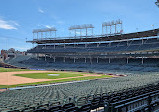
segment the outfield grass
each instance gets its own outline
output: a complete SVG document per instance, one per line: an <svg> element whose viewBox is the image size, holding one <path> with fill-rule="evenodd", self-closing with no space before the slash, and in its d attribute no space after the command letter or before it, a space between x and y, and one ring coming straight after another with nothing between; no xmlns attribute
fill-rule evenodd
<svg viewBox="0 0 159 112"><path fill-rule="evenodd" d="M58 83L62 82L75 81L88 80L99 79L106 78L110 78L114 76L106 75L98 74L102 76L92 76L82 77L76 78L64 79L60 80L46 81L42 82L30 83L23 84L13 85L0 85L0 88L11 88L19 86L25 86L34 85L43 84ZM77 77L77 74L81 75L85 73L71 72L70 71L71 74L75 73ZM68 71L67 73L69 73Z"/></svg>
<svg viewBox="0 0 159 112"><path fill-rule="evenodd" d="M21 71L32 71L28 69L21 69L9 68L4 68L0 67L0 72L8 72Z"/></svg>
<svg viewBox="0 0 159 112"><path fill-rule="evenodd" d="M7 88L7 85L0 85L0 88Z"/></svg>
<svg viewBox="0 0 159 112"><path fill-rule="evenodd" d="M59 72L55 73L35 73L21 74L15 74L15 76L19 76L24 77L36 79L55 79L64 78L71 77L84 76L80 73L68 72ZM50 76L47 74L59 74L59 76Z"/></svg>

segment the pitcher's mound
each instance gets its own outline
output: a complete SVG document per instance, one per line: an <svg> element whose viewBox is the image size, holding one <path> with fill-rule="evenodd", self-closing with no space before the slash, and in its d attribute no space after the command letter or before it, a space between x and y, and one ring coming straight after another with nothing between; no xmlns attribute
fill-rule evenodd
<svg viewBox="0 0 159 112"><path fill-rule="evenodd" d="M48 74L48 76L59 76L61 74Z"/></svg>

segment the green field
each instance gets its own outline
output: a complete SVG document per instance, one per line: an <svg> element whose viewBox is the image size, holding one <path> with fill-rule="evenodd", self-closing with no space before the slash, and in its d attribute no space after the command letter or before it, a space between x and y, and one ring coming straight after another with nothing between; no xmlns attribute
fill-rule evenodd
<svg viewBox="0 0 159 112"><path fill-rule="evenodd" d="M34 85L43 84L58 83L63 82L74 81L89 80L97 79L106 78L110 78L114 76L99 74L97 74L102 76L95 76L79 77L76 76L83 76L83 74L95 74L93 73L76 72L60 72L62 71L58 72L59 71L53 73L49 72L51 73L37 73L21 74L15 74L15 76L19 76L24 77L36 79L55 79L62 78L73 77L77 77L75 78L63 79L48 81L41 82L29 83L24 84L10 85L0 85L0 88L11 88L19 86L25 86ZM18 69L10 69L8 70L0 68L1 72L4 71L8 72L9 71L26 71L28 70ZM48 74L59 74L59 76L48 76Z"/></svg>
<svg viewBox="0 0 159 112"><path fill-rule="evenodd" d="M83 76L82 73L76 73L72 72L74 73L70 72L64 72L60 73L58 72L56 73L36 73L22 74L15 74L15 76L19 76L24 77L36 79L54 79L63 78L72 77ZM59 74L59 76L50 76L47 74Z"/></svg>
<svg viewBox="0 0 159 112"><path fill-rule="evenodd" d="M12 85L0 85L0 88L11 88L19 86L26 86L33 85L44 84L57 83L63 82L74 81L88 80L98 79L107 78L111 78L112 76L107 75L103 75L101 76L93 76L83 77L75 78L65 79L59 80L47 81L43 82L29 83L24 84Z"/></svg>
<svg viewBox="0 0 159 112"><path fill-rule="evenodd" d="M21 71L30 71L32 70L24 69L20 69L8 68L4 68L0 67L0 72L8 72Z"/></svg>

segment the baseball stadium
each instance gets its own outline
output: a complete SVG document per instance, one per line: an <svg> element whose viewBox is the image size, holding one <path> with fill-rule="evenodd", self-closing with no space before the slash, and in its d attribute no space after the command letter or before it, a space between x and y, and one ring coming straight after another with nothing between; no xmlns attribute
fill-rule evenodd
<svg viewBox="0 0 159 112"><path fill-rule="evenodd" d="M96 36L94 33L95 26L92 24L72 25L68 29L71 35L66 37L57 37L56 34L57 30L55 27L34 29L32 31L32 39L24 41L28 44L32 44L33 47L24 52L16 51L12 48L8 50L1 50L0 67L0 112L159 112L159 28L155 28L147 30L124 33L123 22L121 19L111 21L102 23L102 34ZM159 7L159 1L154 3Z"/></svg>

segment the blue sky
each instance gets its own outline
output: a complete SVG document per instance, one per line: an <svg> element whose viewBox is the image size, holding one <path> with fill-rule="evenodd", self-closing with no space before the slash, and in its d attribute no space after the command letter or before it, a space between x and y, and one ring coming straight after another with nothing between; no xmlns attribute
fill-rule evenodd
<svg viewBox="0 0 159 112"><path fill-rule="evenodd" d="M27 37L27 41L32 39L32 30L34 29L52 27L56 27L57 31L57 37L69 36L68 28L73 25L92 24L95 26L94 33L98 35L102 33L102 23L105 22L120 19L123 21L123 27L124 33L133 32L137 31L149 30L153 28L153 23L155 28L159 28L159 8L153 3L157 0L0 0L0 49L4 49L13 48L23 51L29 49L33 47L33 45L25 42Z"/></svg>

